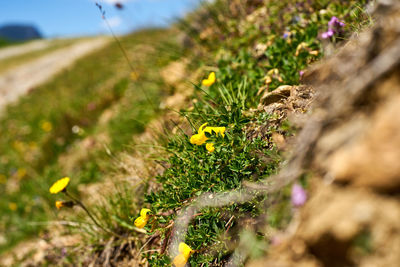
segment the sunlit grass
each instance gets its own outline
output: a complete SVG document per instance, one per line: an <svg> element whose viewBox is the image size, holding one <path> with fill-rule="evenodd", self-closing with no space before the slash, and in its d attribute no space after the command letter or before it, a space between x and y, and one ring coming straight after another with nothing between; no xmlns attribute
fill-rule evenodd
<svg viewBox="0 0 400 267"><path fill-rule="evenodd" d="M68 176L72 176L71 191L77 194L76 185L83 183L92 183L101 179L104 172L113 168L112 162L104 164L110 158L104 148L104 144L114 153L123 150L133 139L133 135L143 131L147 122L156 116L162 90L162 81L156 70L175 57L158 51L155 47L158 43L169 42L174 43L174 34L165 30L145 30L120 39L122 43L132 56L131 61L141 71L139 80L133 82L130 77L131 72L117 45L113 43L103 49L76 62L74 66L56 76L53 80L37 88L30 94L21 98L18 102L7 108L5 116L0 119L0 148L1 152L0 169L1 178L0 191L2 198L0 209L2 216L0 228L8 243L1 245L1 251L22 239L31 236L37 236L41 227L34 222L45 222L49 216L53 217L55 213L54 198L49 196L46 189L53 180L67 175L65 166L71 161L75 160L74 156L69 152L75 145L82 149L80 142L101 135L111 136L94 148L90 149L85 157L76 161ZM102 123L97 122L106 109L111 113L110 119ZM145 89L152 103L141 93ZM154 49L142 49L145 47L153 47ZM164 62L158 59L164 57Z"/></svg>
<svg viewBox="0 0 400 267"><path fill-rule="evenodd" d="M285 120L280 124L263 128L264 137L248 137L249 127L265 126L275 115L254 111L263 92L272 91L281 85L297 85L304 70L323 56L325 43L334 46L349 37L356 26L367 24L368 17L360 9L359 1L272 1L262 2L218 0L212 3L205 2L203 7L178 24L191 39L188 56L188 70L197 72L192 99L187 109L176 111L182 118L182 124L177 124L174 132L163 132L157 137L164 154L156 155L157 161L165 170L154 177L141 177L136 185L122 180L110 187L111 193L90 207L96 219L109 232L86 225L91 222L80 213L71 213L71 217L86 226L76 230L90 237L84 241L100 249L115 232L116 240L130 239L137 247L145 246L142 241L150 235L160 237L164 245L168 243L177 215L205 193L212 195L231 191L242 192L244 181L259 181L277 173L284 157L272 138L274 132L290 138L296 131ZM135 68L130 70L118 46L114 44L79 61L74 66L7 109L7 115L0 123L0 150L5 152L0 161L0 181L5 181L0 190L6 200L0 204L0 211L5 214L1 227L8 230L9 245L29 236L37 235L39 228L31 225L31 221L44 221L55 211L54 200L47 194L48 186L59 177L68 176L72 177L69 189L76 195L78 184L85 191L85 185L120 174L115 166L121 151L131 151L138 143L133 136L144 131L148 122L160 114L159 106L164 85L158 71L182 55L180 46L176 45L174 31L146 30L124 38L121 41ZM182 263L189 262L193 266L223 265L231 257L241 235L260 242L259 255L267 251L270 240L256 231L252 234L241 233L241 228L260 218L272 229L284 229L291 220L293 207L306 202L305 178L291 190L289 185L275 195L269 196L258 194L244 203L236 203L234 199L227 205L205 207L194 215L183 238L189 249L174 252ZM151 266L165 266L173 261L158 246L143 253ZM347 25L324 40L320 35L329 29L329 22L334 15ZM157 49L143 49L150 44L163 44ZM265 211L265 202L273 200L274 204ZM290 198L293 191L298 195L295 204Z"/></svg>

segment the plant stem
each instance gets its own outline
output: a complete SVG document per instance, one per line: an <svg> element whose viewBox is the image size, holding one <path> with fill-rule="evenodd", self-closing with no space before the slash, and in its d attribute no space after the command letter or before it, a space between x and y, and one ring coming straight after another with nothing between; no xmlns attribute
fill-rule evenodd
<svg viewBox="0 0 400 267"><path fill-rule="evenodd" d="M99 223L98 222L86 207L80 200L74 197L66 191L64 193L70 198L74 201L86 212L89 217L93 222L94 224L107 233L122 238L124 237L112 231L107 229L104 227Z"/></svg>

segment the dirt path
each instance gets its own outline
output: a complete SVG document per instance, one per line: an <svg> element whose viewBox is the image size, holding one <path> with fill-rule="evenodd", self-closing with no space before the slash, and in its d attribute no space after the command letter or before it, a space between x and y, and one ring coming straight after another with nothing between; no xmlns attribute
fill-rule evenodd
<svg viewBox="0 0 400 267"><path fill-rule="evenodd" d="M109 39L105 37L100 37L88 40L82 41L65 48L60 49L21 66L16 67L0 74L0 113L7 104L17 100L20 96L25 94L31 89L45 82L53 76L74 63L78 59L87 54L103 47L109 42ZM0 51L0 57L2 55Z"/></svg>
<svg viewBox="0 0 400 267"><path fill-rule="evenodd" d="M0 60L3 60L12 57L17 56L31 52L41 50L46 48L50 45L53 40L43 39L44 40L40 40L34 41L24 44L17 45L0 49Z"/></svg>

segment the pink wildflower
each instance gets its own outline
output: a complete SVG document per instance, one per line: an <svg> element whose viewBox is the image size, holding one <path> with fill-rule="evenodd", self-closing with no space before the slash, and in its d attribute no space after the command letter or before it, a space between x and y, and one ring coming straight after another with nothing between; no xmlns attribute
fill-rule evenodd
<svg viewBox="0 0 400 267"><path fill-rule="evenodd" d="M298 207L304 205L307 199L307 195L304 189L298 184L294 184L292 188L291 195L291 201L293 206Z"/></svg>

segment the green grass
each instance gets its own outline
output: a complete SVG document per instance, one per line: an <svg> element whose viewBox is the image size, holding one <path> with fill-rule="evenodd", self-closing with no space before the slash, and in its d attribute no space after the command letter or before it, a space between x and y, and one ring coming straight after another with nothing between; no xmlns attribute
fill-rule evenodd
<svg viewBox="0 0 400 267"><path fill-rule="evenodd" d="M144 237L160 234L162 242L167 242L171 235L171 224L177 218L177 214L204 193L220 193L234 190L242 191L242 181L260 181L277 172L283 157L270 137L274 132L289 136L295 135L295 130L285 121L280 125L266 128L264 138L251 138L247 136L249 126L262 126L274 119L273 114L251 113L249 109L256 107L259 101L259 90L273 90L283 84L295 85L300 83L300 72L323 56L323 44L320 34L327 30L330 18L335 15L347 25L342 32L326 42L335 44L347 39L355 28L361 29L369 18L360 10L361 2L351 1L345 3L338 1L272 1L254 6L249 2L219 0L211 4L205 3L203 8L179 23L180 28L192 38L190 65L192 71L203 70L203 77L207 78L210 68L216 72L217 82L210 87L201 86L201 79L194 86L193 102L190 108L180 111L181 117L186 119L194 134L203 123L207 122L209 126L226 127L225 135L207 134L208 141L214 143L215 151L210 154L204 144L200 146L192 144L184 129L174 134L168 133L159 137L164 152L156 159L164 166L168 166L163 173L155 177L147 177L134 188L122 183L116 186L115 194L105 197L104 203L92 207L107 228L125 237L136 237L133 241L137 247L142 247ZM267 197L261 194L244 204L234 203L228 206L203 208L190 223L184 241L197 252L189 258L190 266L222 266L232 255L233 249L239 242L239 236L244 236L253 242L259 249L250 255L256 257L266 252L270 241L268 236L263 236L260 229L266 224L273 229L284 229L291 220L290 185L275 194ZM142 207L151 208L152 218L145 227L146 235L134 231L133 222ZM167 266L172 260L165 254L151 251L143 254L152 266ZM101 251L110 235L88 229L87 233L92 237L87 242ZM261 227L250 234L241 232L244 222L262 220ZM247 19L250 12L263 6L267 7L262 14L253 20ZM257 44L267 44L261 52L255 51ZM129 141L120 139L114 144L118 147ZM266 203L275 203L265 211ZM308 182L302 178L301 183L305 186ZM148 191L147 187L160 189ZM233 8L226 8L228 4Z"/></svg>
<svg viewBox="0 0 400 267"><path fill-rule="evenodd" d="M122 182L115 185L114 193L107 196L99 203L90 207L103 225L120 236L115 241L116 246L125 238L130 238L136 247L142 247L144 238L159 233L163 242L168 241L172 228L168 227L177 218L177 214L204 193L220 193L235 190L241 192L243 182L264 180L277 172L284 157L271 139L274 132L287 136L295 135L295 130L284 120L282 125L266 127L264 137L252 138L248 136L249 127L265 126L275 115L249 111L258 105L261 91L271 91L284 84L295 85L300 84L300 72L323 56L324 42L335 45L347 39L355 29L365 27L370 19L362 10L364 2L354 1L282 1L274 0L265 2L217 0L204 6L179 23L180 28L191 38L192 43L187 55L192 73L200 71L205 79L212 69L216 72L217 81L209 87L201 86L201 79L194 84L193 103L178 113L187 121L173 134L168 132L158 137L163 153L156 155L157 162L166 167L163 173L155 177L143 177L142 182L135 186ZM138 144L131 136L143 131L148 121L156 116L163 83L158 72L170 62L179 58L181 48L174 43L175 34L161 30L139 32L122 40L130 55L145 55L132 60L138 68L139 78L134 84L128 80L129 70L116 44L80 61L72 68L24 98L17 104L8 108L6 117L0 121L0 151L5 151L0 160L0 173L11 182L19 182L19 190L12 192L4 185L0 187L0 193L5 195L5 200L0 205L0 210L4 216L0 230L7 229L8 246L22 239L36 234L40 228L31 226L31 221L45 221L54 212L53 203L57 199L48 195L48 186L56 179L67 175L73 177L70 190L75 193L78 184L89 184L118 172L115 164L121 151L131 151ZM272 229L284 229L291 220L290 185L275 194L267 196L260 194L242 205L233 201L229 206L203 208L190 223L184 241L197 252L189 258L190 266L221 266L230 258L241 237L251 241L257 249L252 256L259 256L267 251L270 240L262 231L266 225ZM209 126L226 128L223 136L207 132L208 143L213 142L216 151L208 152L205 146L192 144L185 125L192 128L193 134L197 133L199 126L207 122ZM95 253L103 249L111 235L92 228L77 229L89 237L85 242ZM151 209L152 219L145 227L147 234L138 233L132 225L142 206ZM336 16L347 25L330 40L321 40L321 33L327 30L331 16ZM143 254L152 266L165 266L172 261L167 255L151 250ZM85 151L80 141L86 138L95 138L106 135L108 152L98 147ZM147 54L140 50L143 43L150 44L163 43L163 47ZM98 121L104 110L112 112L111 119L102 124ZM247 222L257 222L250 233L241 231ZM71 220L89 222L82 214L71 214ZM9 205L14 201L17 205L17 211L11 211ZM46 122L50 122L53 130L46 132ZM63 166L70 161L77 163L70 167ZM79 264L80 260L78 255L76 261L69 259L73 264ZM79 127L75 134L71 130L75 125ZM307 179L299 181L306 187ZM78 152L84 152L84 156L78 157Z"/></svg>
<svg viewBox="0 0 400 267"><path fill-rule="evenodd" d="M213 4L207 4L201 15L196 14L181 23L182 28L191 35L197 46L205 55L204 59L196 60L198 66L207 65L216 70L217 82L209 88L197 84L194 97L195 101L193 110L181 112L193 126L193 134L200 125L206 122L211 126L223 126L227 128L225 137L208 136L216 149L211 154L202 146L193 145L189 142L190 136L182 133L171 139L166 148L170 153L167 170L155 179L163 187L146 195L147 206L155 215L156 221L145 228L152 233L160 232L165 239L171 235L166 227L176 216L178 212L190 204L193 199L205 192L224 192L232 190L241 190L243 181L254 181L265 179L277 172L280 163L283 159L270 138L272 131L291 136L294 131L283 124L280 128L268 128L265 139L249 139L246 135L246 126L255 121L260 125L266 124L271 117L254 115L249 117L246 111L257 106L259 100L258 89L263 87L267 90L273 90L282 84L299 85L300 71L323 56L323 48L320 34L327 30L328 22L332 16L336 16L348 25L331 42L339 42L347 38L351 33L350 29L368 19L365 13L359 12L360 3L353 1L345 3L337 1L268 1L262 15L250 21L244 10L260 7L243 4L238 1L217 1ZM253 220L267 212L269 227L283 229L291 219L290 188L286 187L275 196L257 197L245 204L233 204L225 207L204 209L190 224L185 239L187 244L198 252L189 259L191 266L217 266L224 263L232 254L231 246L235 241L244 218ZM147 256L151 266L163 266L171 261L164 255L150 252ZM264 210L264 201L271 201L271 198L278 202L267 211ZM257 44L267 44L264 50L256 56L254 51ZM238 9L238 14L227 8L228 2L232 7L236 2ZM208 37L202 38L203 30L208 30ZM233 216L232 227L225 224ZM231 236L226 241L223 237L227 234ZM209 74L205 71L204 78Z"/></svg>
<svg viewBox="0 0 400 267"><path fill-rule="evenodd" d="M77 193L76 185L100 181L104 174L112 170L114 166L103 147L90 149L85 157L78 161L69 169L64 166L70 161L76 160L73 151L83 150L79 142L86 138L95 138L101 134L111 136L110 141L105 143L113 154L126 149L126 144L131 143L134 135L142 132L147 122L158 115L158 107L163 88L163 84L157 70L181 55L175 54L167 54L156 48L158 44L165 43L175 46L175 32L155 29L141 31L125 37L121 41L124 47L131 56L132 63L139 74L139 79L134 82L130 80L130 69L120 49L115 43L76 62L74 66L56 76L53 80L37 88L30 94L21 98L17 103L7 107L6 114L0 120L0 151L2 151L0 161L0 173L1 177L0 192L2 199L0 206L1 217L0 230L6 237L7 243L0 246L0 251L4 251L25 238L38 235L43 226L38 226L35 222L45 222L53 219L56 214L54 202L57 198L48 193L49 186L56 180L64 176L70 176L72 180L71 191ZM113 110L113 116L107 123L97 124L100 115L107 109ZM154 51L142 48L155 47ZM72 132L73 126L79 131ZM145 89L147 97L142 93Z"/></svg>
<svg viewBox="0 0 400 267"><path fill-rule="evenodd" d="M11 45L13 44L9 41L2 38L0 38L0 48L5 47Z"/></svg>

